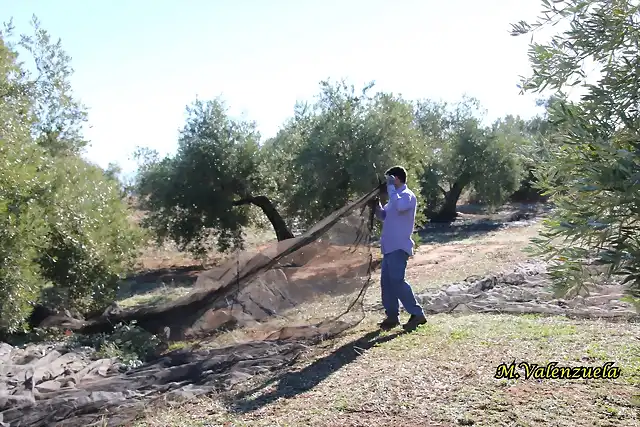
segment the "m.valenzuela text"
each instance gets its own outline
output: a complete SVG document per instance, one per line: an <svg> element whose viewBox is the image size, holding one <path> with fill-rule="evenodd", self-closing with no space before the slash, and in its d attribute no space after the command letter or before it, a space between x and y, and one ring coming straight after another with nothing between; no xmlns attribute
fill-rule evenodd
<svg viewBox="0 0 640 427"><path fill-rule="evenodd" d="M501 364L496 368L496 372L494 376L497 379L519 379L522 373L525 379L618 379L621 373L620 368L613 366L614 362L607 362L602 366L591 367L583 366L565 367L557 366L557 362L551 362L546 365L541 365L524 362L517 364L513 362L510 364ZM517 373L516 369L520 370Z"/></svg>

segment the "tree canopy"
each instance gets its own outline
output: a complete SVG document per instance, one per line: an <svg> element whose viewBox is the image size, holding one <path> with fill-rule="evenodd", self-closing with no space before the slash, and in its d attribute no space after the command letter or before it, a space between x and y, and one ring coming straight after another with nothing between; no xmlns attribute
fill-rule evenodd
<svg viewBox="0 0 640 427"><path fill-rule="evenodd" d="M568 26L566 30L553 36L547 43L532 43L529 54L534 73L522 81L523 90L531 92L553 91L556 101L550 106L549 117L553 130L549 136L549 160L536 171L540 186L557 206L550 218L545 221L546 229L541 238L536 239L537 253L544 254L553 262L552 270L560 294L582 292L586 283L584 277L588 264L606 266L609 274L619 275L629 286L631 295L640 296L640 247L639 240L640 160L638 94L640 50L639 4L629 1L602 1L562 0L551 2L543 1L543 17L533 23L521 22L513 26L513 35L533 34L540 29L562 22ZM568 90L580 88L583 93L579 100L568 100Z"/></svg>
<svg viewBox="0 0 640 427"><path fill-rule="evenodd" d="M228 118L224 103L217 99L206 102L198 100L187 108L188 118L179 138L177 154L162 159L146 158L140 173L136 188L141 208L150 212L144 223L153 228L160 239L169 238L180 244L182 248L191 248L194 252L202 254L209 250L209 237L217 238L218 247L224 251L231 246L242 247L242 227L248 225L250 218L248 207L239 202L262 192L263 186L257 166L260 161L259 136L254 123Z"/></svg>
<svg viewBox="0 0 640 427"><path fill-rule="evenodd" d="M456 206L463 192L471 187L479 200L490 206L501 206L518 188L523 177L523 157L519 151L531 144L531 140L524 132L524 121L509 116L499 120L490 126L483 126L480 104L476 99L465 97L451 108L448 104L429 101L417 102L415 117L430 153L422 175L421 184L422 195L427 202L425 207L427 215L433 222L450 221L456 218Z"/></svg>
<svg viewBox="0 0 640 427"><path fill-rule="evenodd" d="M54 43L49 35L34 18L34 35L21 37L15 43L13 29L10 24L0 35L0 231L0 332L13 332L23 330L26 320L34 306L39 303L58 309L68 309L85 312L102 308L113 300L118 280L135 259L142 234L129 220L129 209L122 199L117 183L106 176L103 170L83 159L81 153L86 144L81 135L81 126L86 116L84 109L74 98L69 83L70 59L62 49L59 41ZM19 60L18 51L33 61L37 74L30 73L27 65Z"/></svg>
<svg viewBox="0 0 640 427"><path fill-rule="evenodd" d="M446 104L427 100L409 101L394 93L374 92L373 82L358 90L344 81L321 81L318 95L313 102L296 104L293 115L272 138L262 141L253 122L231 118L221 98L205 102L198 100L188 108L189 116L180 138L177 152L161 159L144 150L139 155L141 162L136 188L142 207L149 212L146 223L161 240L169 238L199 254L205 254L214 247L220 251L242 247L244 230L268 219L280 240L291 237L379 183L385 170L394 165L402 165L408 170L408 185L415 189L421 206L418 221L453 221L456 216L456 205L465 190L473 190L485 204L500 205L518 189L525 176L525 146L531 151L537 142L527 130L528 122L510 116L489 126L483 125L478 100L465 98L452 109ZM250 209L249 205L258 206L261 210Z"/></svg>

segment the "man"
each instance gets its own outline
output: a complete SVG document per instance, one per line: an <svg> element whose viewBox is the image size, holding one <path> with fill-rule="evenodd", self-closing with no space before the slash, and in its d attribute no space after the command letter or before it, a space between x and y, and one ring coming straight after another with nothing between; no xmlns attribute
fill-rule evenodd
<svg viewBox="0 0 640 427"><path fill-rule="evenodd" d="M389 169L385 174L387 178L386 186L388 201L383 208L379 201L375 201L375 212L378 219L383 222L382 232L380 241L383 258L381 268L381 283L382 303L386 313L386 317L379 325L382 330L389 330L399 325L399 301L411 316L407 323L403 325L403 329L408 332L414 330L419 326L427 322L421 306L417 302L411 286L405 279L405 274L408 258L413 255L414 242L411 237L414 229L417 206L417 201L414 193L406 187L406 172L403 167L397 166Z"/></svg>

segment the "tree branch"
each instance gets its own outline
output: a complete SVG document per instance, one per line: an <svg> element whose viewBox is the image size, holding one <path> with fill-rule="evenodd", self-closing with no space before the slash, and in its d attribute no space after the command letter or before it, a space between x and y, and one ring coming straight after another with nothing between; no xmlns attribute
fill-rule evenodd
<svg viewBox="0 0 640 427"><path fill-rule="evenodd" d="M249 198L245 198L238 200L232 202L233 206L240 206L250 204L252 204L254 199L253 197L247 197Z"/></svg>
<svg viewBox="0 0 640 427"><path fill-rule="evenodd" d="M290 231L282 217L275 207L270 199L267 196L261 195L256 197L250 196L246 197L232 202L233 206L240 206L250 204L252 204L262 209L263 213L267 216L273 227L278 241L286 240L294 237L293 233Z"/></svg>

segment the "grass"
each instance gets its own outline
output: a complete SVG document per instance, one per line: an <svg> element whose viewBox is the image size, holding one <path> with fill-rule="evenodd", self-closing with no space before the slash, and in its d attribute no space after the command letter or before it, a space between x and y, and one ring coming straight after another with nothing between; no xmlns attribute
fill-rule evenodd
<svg viewBox="0 0 640 427"><path fill-rule="evenodd" d="M193 289L188 286L172 286L170 287L162 284L153 290L146 293L136 294L122 300L118 303L123 307L130 307L144 305L157 305L176 299L189 293Z"/></svg>
<svg viewBox="0 0 640 427"><path fill-rule="evenodd" d="M640 426L640 324L569 320L561 317L492 315L438 315L430 317L428 323L412 334L378 333L375 325L381 313L369 313L365 321L340 338L312 349L290 370L276 378L257 377L233 393L214 395L177 406L149 410L136 426L363 426L589 426L593 427ZM495 272L528 258L523 250L539 227L533 226L496 231L471 238L423 245L409 264L407 276L417 289L436 287L472 276ZM618 379L495 379L497 366L515 361L541 365L555 362L560 366L600 366L609 361L622 370ZM379 300L375 284L367 297L374 301Z"/></svg>
<svg viewBox="0 0 640 427"><path fill-rule="evenodd" d="M369 322L327 348L313 352L295 370L275 383L246 396L240 394L214 396L183 406L150 414L142 425L154 426L169 425L180 426L217 425L242 426L366 426L426 425L523 426L550 425L573 426L633 426L639 423L640 347L638 326L531 316L474 315L466 316L437 315L430 318L429 323L412 334L394 337L389 334L353 344L368 332L373 336L374 325ZM514 361L544 365L554 361L560 366L601 366L606 362L612 362L623 369L619 379L563 380L510 380L494 378L498 365Z"/></svg>
<svg viewBox="0 0 640 427"><path fill-rule="evenodd" d="M118 304L123 307L131 307L143 305L155 305L167 302L182 297L191 291L196 278L196 273L203 270L220 264L225 258L219 254L214 253L206 259L198 260L178 250L175 244L167 243L160 245L150 243L141 255L137 263L136 270L141 273L122 282L118 297ZM246 245L250 248L265 244L275 238L272 230L251 230L246 239Z"/></svg>

